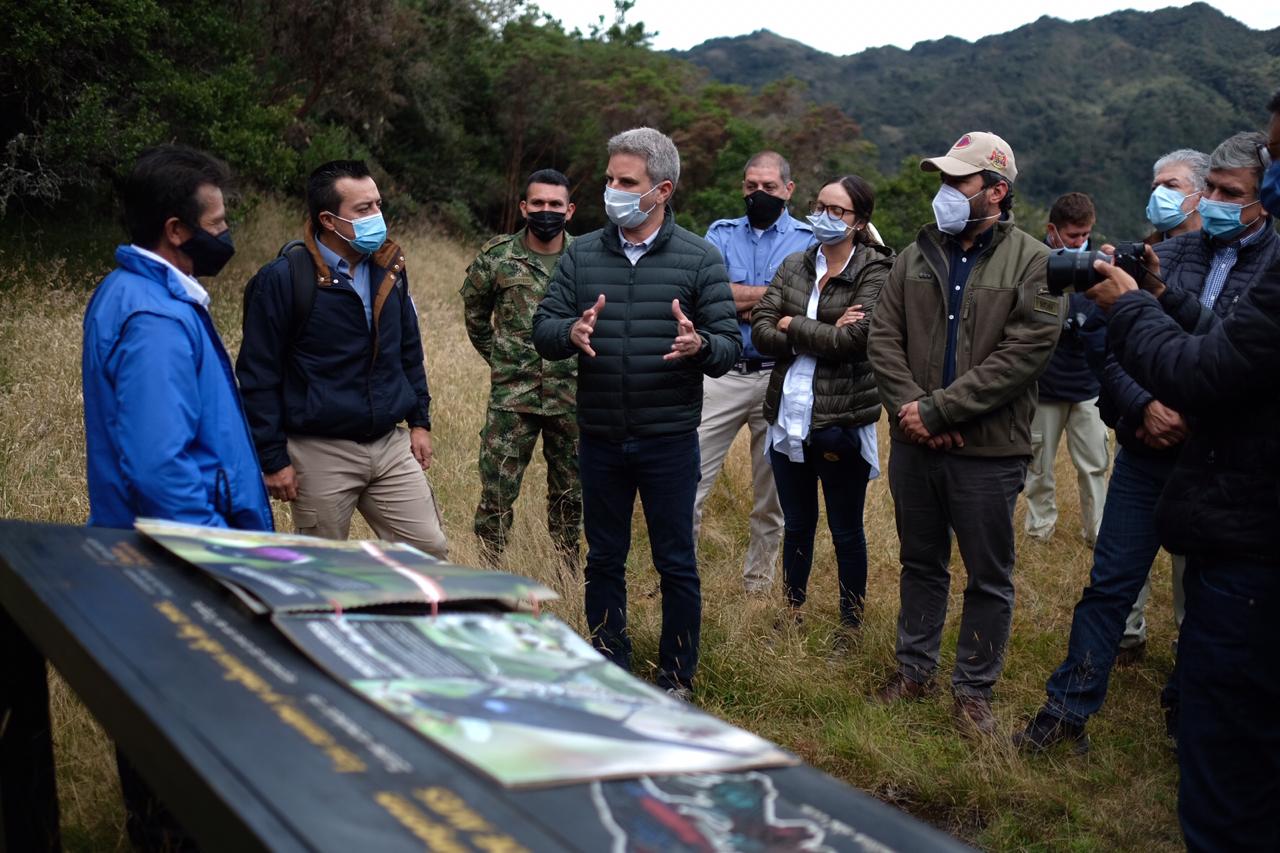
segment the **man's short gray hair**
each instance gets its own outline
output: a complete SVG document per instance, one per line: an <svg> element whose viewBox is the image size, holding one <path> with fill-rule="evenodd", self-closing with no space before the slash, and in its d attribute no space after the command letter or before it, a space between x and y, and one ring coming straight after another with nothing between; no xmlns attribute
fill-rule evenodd
<svg viewBox="0 0 1280 853"><path fill-rule="evenodd" d="M1225 140L1215 148L1210 157L1210 169L1251 169L1255 173L1256 181L1260 183L1264 173L1263 165L1259 156L1258 145L1266 145L1267 139L1264 134L1255 131L1237 133Z"/></svg>
<svg viewBox="0 0 1280 853"><path fill-rule="evenodd" d="M622 132L610 138L607 148L609 157L619 154L630 154L644 159L649 179L656 185L664 181L672 181L673 187L678 183L680 172L679 153L674 143L669 137L657 130L649 127L639 127Z"/></svg>
<svg viewBox="0 0 1280 853"><path fill-rule="evenodd" d="M775 151L769 150L764 150L751 157L744 168L744 173L752 168L772 166L779 171L781 180L784 185L790 183L792 179L790 164L782 155Z"/></svg>
<svg viewBox="0 0 1280 853"><path fill-rule="evenodd" d="M1183 148L1168 153L1158 159L1153 166L1153 178L1167 167L1179 163L1183 163L1187 165L1191 173L1192 182L1196 190L1203 191L1206 185L1205 181L1210 165L1210 157L1204 153L1190 148Z"/></svg>

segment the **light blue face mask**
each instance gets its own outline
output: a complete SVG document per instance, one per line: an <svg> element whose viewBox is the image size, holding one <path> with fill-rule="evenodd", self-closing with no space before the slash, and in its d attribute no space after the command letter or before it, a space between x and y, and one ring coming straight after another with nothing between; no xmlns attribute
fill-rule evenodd
<svg viewBox="0 0 1280 853"><path fill-rule="evenodd" d="M1167 232L1177 227L1188 217L1190 211L1183 211L1182 206L1187 196L1167 186L1159 185L1152 192L1146 210L1147 219L1158 232Z"/></svg>
<svg viewBox="0 0 1280 853"><path fill-rule="evenodd" d="M1246 226L1241 221L1241 212L1246 208L1259 203L1258 199L1244 205L1201 198L1197 207L1202 219L1202 230L1211 237L1222 239L1230 239L1244 230Z"/></svg>
<svg viewBox="0 0 1280 853"><path fill-rule="evenodd" d="M604 193L604 205L607 216L616 225L625 229L633 229L641 226L656 207L656 203L646 211L640 209L640 203L643 197L657 190L657 185L644 193L635 193L606 186Z"/></svg>
<svg viewBox="0 0 1280 853"><path fill-rule="evenodd" d="M832 216L824 209L821 214L810 215L806 217L808 222L812 228L814 237L820 244L829 245L841 242L849 235L850 227L843 221Z"/></svg>
<svg viewBox="0 0 1280 853"><path fill-rule="evenodd" d="M335 231L341 237L345 240L355 249L364 254L371 254L379 249L385 241L387 232L383 216L380 212L355 220L348 220L333 214L334 218L348 223L352 225L355 237L349 239Z"/></svg>

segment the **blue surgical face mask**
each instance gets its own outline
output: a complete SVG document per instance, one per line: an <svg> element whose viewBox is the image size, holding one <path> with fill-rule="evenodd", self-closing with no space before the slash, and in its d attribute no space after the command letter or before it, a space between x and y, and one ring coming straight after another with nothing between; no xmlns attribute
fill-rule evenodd
<svg viewBox="0 0 1280 853"><path fill-rule="evenodd" d="M820 214L806 216L808 222L812 228L815 239L820 243L827 245L839 243L847 237L851 229L844 221L831 216L827 211L823 210Z"/></svg>
<svg viewBox="0 0 1280 853"><path fill-rule="evenodd" d="M1244 205L1201 198L1197 208L1202 218L1202 230L1211 237L1222 239L1230 239L1244 230L1246 226L1241 221L1241 212L1246 208L1259 203L1258 199Z"/></svg>
<svg viewBox="0 0 1280 853"><path fill-rule="evenodd" d="M1276 161L1269 166L1264 175L1260 188L1259 199L1265 209L1274 217L1280 218L1280 161Z"/></svg>
<svg viewBox="0 0 1280 853"><path fill-rule="evenodd" d="M656 186L644 193L639 193L606 187L604 193L604 205L607 216L616 225L625 229L633 229L641 226L657 206L656 203L647 210L640 210L640 203L643 198L656 190Z"/></svg>
<svg viewBox="0 0 1280 853"><path fill-rule="evenodd" d="M1147 219L1158 232L1167 232L1179 226L1189 215L1189 211L1183 211L1182 206L1187 196L1167 186L1159 185L1153 189L1146 210Z"/></svg>
<svg viewBox="0 0 1280 853"><path fill-rule="evenodd" d="M364 254L371 254L379 249L385 241L387 232L383 216L380 212L355 220L348 220L333 214L334 218L348 223L352 225L355 237L349 239L335 231L341 237L345 240L355 249Z"/></svg>

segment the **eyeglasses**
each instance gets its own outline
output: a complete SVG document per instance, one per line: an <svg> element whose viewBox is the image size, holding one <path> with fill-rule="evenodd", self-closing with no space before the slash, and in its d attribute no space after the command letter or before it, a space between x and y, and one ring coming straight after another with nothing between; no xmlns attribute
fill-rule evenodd
<svg viewBox="0 0 1280 853"><path fill-rule="evenodd" d="M815 203L812 207L811 211L813 215L821 215L824 211L832 217L836 219L842 219L844 215L855 212L838 205L826 205L819 203Z"/></svg>

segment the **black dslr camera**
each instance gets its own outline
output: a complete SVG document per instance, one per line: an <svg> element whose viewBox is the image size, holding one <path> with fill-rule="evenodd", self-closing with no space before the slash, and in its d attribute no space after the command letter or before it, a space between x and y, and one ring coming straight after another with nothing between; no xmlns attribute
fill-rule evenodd
<svg viewBox="0 0 1280 853"><path fill-rule="evenodd" d="M1094 269L1094 262L1098 260L1113 263L1140 283L1145 273L1143 262L1145 244L1141 242L1123 242L1115 244L1115 256L1110 256L1096 250L1087 252L1055 252L1048 257L1047 282L1049 292L1059 296L1069 292L1082 293L1100 281L1104 277Z"/></svg>

